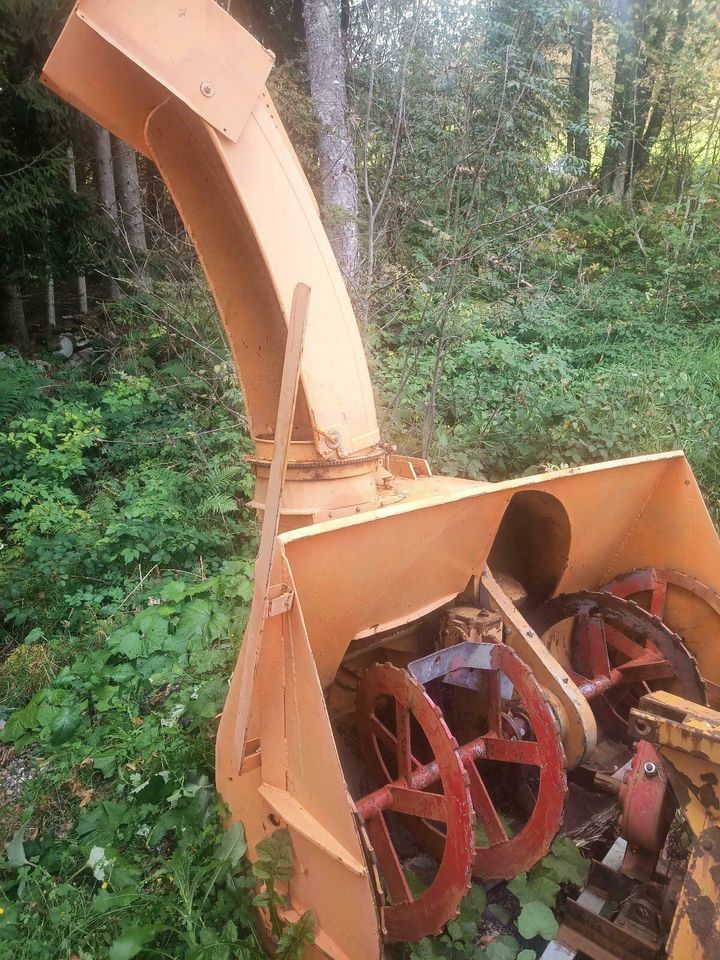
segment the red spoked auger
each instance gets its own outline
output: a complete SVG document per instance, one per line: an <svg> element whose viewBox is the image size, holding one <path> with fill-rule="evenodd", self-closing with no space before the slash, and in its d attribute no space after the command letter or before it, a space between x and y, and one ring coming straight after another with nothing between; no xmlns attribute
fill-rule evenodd
<svg viewBox="0 0 720 960"><path fill-rule="evenodd" d="M355 804L363 818L387 895L383 911L388 941L415 941L439 931L456 913L461 899L469 887L471 874L485 879L508 878L528 869L546 853L561 824L566 791L565 759L554 716L537 681L516 654L504 644L461 643L411 664L408 672L388 664L377 664L367 671L360 685L357 701L357 723L362 750L372 773L381 786ZM485 732L460 747L425 685L437 681L483 691L480 720ZM524 823L514 830L499 814L492 796L498 767L516 769L535 784L534 805ZM433 880L423 894L412 896L393 835L404 827L439 866ZM476 821L483 837L475 836Z"/></svg>

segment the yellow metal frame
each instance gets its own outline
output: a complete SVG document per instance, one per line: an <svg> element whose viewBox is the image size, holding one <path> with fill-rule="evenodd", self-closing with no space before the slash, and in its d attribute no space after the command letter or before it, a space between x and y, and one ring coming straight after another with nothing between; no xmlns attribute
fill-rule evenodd
<svg viewBox="0 0 720 960"><path fill-rule="evenodd" d="M720 954L720 713L705 707L690 703L668 693L660 692L642 698L639 708L632 711L630 730L633 735L657 745L680 809L690 829L694 842L667 945L668 960L710 960Z"/></svg>

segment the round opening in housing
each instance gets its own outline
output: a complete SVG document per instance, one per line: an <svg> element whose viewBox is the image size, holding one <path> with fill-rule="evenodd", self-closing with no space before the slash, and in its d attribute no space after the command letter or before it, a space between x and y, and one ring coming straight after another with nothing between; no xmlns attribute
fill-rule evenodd
<svg viewBox="0 0 720 960"><path fill-rule="evenodd" d="M533 606L551 597L555 591L568 562L571 536L570 522L565 508L556 497L542 491L520 491L513 496L504 514L489 556L488 564L494 575L508 577L520 584L526 593L529 603Z"/></svg>

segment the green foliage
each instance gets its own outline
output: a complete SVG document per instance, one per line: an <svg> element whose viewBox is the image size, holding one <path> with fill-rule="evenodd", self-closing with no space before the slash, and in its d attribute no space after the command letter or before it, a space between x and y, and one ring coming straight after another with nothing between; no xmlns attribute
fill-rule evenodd
<svg viewBox="0 0 720 960"><path fill-rule="evenodd" d="M284 903L284 897L278 889L278 884L285 884L294 877L293 855L290 835L287 829L282 828L277 830L258 844L256 850L257 859L252 866L253 875L264 884L262 891L253 898L253 905L268 912L273 934L277 940L276 954L280 960L300 960L306 945L314 941L315 933L315 919L312 911L306 911L295 923L285 924L281 921L277 908Z"/></svg>
<svg viewBox="0 0 720 960"><path fill-rule="evenodd" d="M720 477L715 449L718 442L718 354L716 325L720 307L717 273L720 262L720 224L714 207L707 207L702 217L703 246L687 248L673 210L658 209L639 216L609 206L566 215L561 225L539 243L525 265L528 286L518 291L510 274L498 274L499 287L476 299L465 298L452 309L455 337L444 354L428 454L442 472L493 480L603 460L684 447L713 509L717 506ZM395 331L389 326L376 346L375 374L386 417L386 432L403 437L406 453L422 453L428 402L439 352L445 350L429 326L424 328L414 306Z"/></svg>
<svg viewBox="0 0 720 960"><path fill-rule="evenodd" d="M537 935L546 940L551 940L556 936L558 929L558 924L551 910L546 904L539 902L530 902L523 907L517 921L518 931L524 939L533 940Z"/></svg>
<svg viewBox="0 0 720 960"><path fill-rule="evenodd" d="M540 942L552 940L557 935L558 923L554 911L558 910L558 898L563 886L582 887L587 880L589 864L572 840L563 836L554 841L550 851L530 872L517 875L505 887L517 899L518 909L514 915L501 903L489 902L488 893L480 886L473 886L462 902L458 917L449 922L445 931L439 938L427 938L410 948L410 960L432 960L439 957L451 960L535 960ZM498 920L508 932L488 934L488 923L496 932Z"/></svg>
<svg viewBox="0 0 720 960"><path fill-rule="evenodd" d="M315 936L315 917L311 911L306 911L295 923L287 925L278 942L276 953L278 960L302 960L306 945L314 942Z"/></svg>
<svg viewBox="0 0 720 960"><path fill-rule="evenodd" d="M84 625L126 609L127 598L136 606L151 597L163 570L180 570L196 575L217 572L226 558L253 540L249 516L242 513L242 503L251 489L250 471L243 458L248 446L246 436L228 410L195 393L198 381L192 377L179 378L174 364L161 356L163 335L159 329L140 355L145 372L137 372L137 361L109 371L104 382L76 380L70 371L57 370L54 381L33 371L34 411L10 413L0 429L0 504L5 549L0 557L0 606L5 612L5 628L22 641L28 625L40 627L52 647L56 636L76 636ZM17 372L16 380L29 376L28 365L5 358L4 367ZM201 375L208 361L188 354L187 359Z"/></svg>
<svg viewBox="0 0 720 960"><path fill-rule="evenodd" d="M240 824L222 831L218 801L212 788L211 726L222 707L252 589L254 530L243 505L249 490L249 472L243 458L247 447L236 390L222 361L188 347L179 365L162 322L149 323L140 306L125 306L113 321L124 350L91 367L35 366L8 356L0 359L6 377L0 377L0 603L5 619L0 645L12 648L0 666L4 743L33 754L33 776L25 783L22 804L4 809L5 858L0 861L0 953L9 960L51 960L64 955L132 957L155 951L192 960L262 957L249 924L256 881L245 860L246 843ZM288 958L311 933L309 919L287 937Z"/></svg>
<svg viewBox="0 0 720 960"><path fill-rule="evenodd" d="M98 243L107 242L108 233L88 196L70 191L66 150L69 140L69 114L67 109L37 78L60 26L71 7L67 0L0 0L0 201L0 276L9 282L28 283L52 276L58 279L68 278L76 271L98 266Z"/></svg>

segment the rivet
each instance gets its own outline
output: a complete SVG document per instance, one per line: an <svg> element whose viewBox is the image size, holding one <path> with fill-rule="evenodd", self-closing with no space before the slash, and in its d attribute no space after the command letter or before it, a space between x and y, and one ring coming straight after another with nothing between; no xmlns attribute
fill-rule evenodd
<svg viewBox="0 0 720 960"><path fill-rule="evenodd" d="M704 839L701 844L702 848L707 851L711 851L713 846L711 841L708 839Z"/></svg>
<svg viewBox="0 0 720 960"><path fill-rule="evenodd" d="M203 96L209 98L213 96L215 92L214 86L211 82L206 80L200 84L200 90Z"/></svg>

